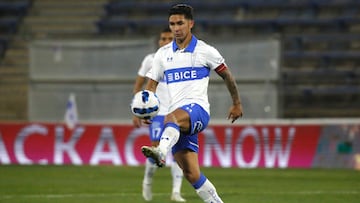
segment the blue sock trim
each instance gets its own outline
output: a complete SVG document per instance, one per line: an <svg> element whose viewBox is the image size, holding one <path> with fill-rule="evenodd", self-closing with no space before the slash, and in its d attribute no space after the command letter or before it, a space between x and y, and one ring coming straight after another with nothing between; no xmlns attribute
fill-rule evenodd
<svg viewBox="0 0 360 203"><path fill-rule="evenodd" d="M170 123L166 123L164 126L164 130L166 127L172 127L178 130L179 131L180 131L180 127L176 124L172 122L168 122Z"/></svg>
<svg viewBox="0 0 360 203"><path fill-rule="evenodd" d="M201 172L200 178L193 184L192 185L195 189L199 189L205 182L207 179Z"/></svg>
<svg viewBox="0 0 360 203"><path fill-rule="evenodd" d="M146 158L148 159L150 163L155 164L156 163L154 159L150 157Z"/></svg>

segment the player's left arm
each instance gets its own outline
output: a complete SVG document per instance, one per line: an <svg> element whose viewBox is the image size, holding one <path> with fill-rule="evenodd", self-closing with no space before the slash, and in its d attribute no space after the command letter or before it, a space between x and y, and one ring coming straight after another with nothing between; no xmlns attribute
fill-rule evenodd
<svg viewBox="0 0 360 203"><path fill-rule="evenodd" d="M227 118L231 120L232 123L243 115L243 108L241 102L240 96L236 82L232 74L227 66L223 63L224 64L219 65L215 70L217 73L224 81L231 96L232 100L232 105L229 110L229 113Z"/></svg>

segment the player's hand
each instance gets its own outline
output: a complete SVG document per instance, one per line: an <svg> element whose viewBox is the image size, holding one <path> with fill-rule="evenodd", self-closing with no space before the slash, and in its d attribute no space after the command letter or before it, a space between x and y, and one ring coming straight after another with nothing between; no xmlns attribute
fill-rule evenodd
<svg viewBox="0 0 360 203"><path fill-rule="evenodd" d="M230 107L229 112L227 119L232 121L230 122L233 123L239 118L243 116L243 114L242 105L240 104L235 104Z"/></svg>
<svg viewBox="0 0 360 203"><path fill-rule="evenodd" d="M152 122L152 120L150 119L142 119L143 124L148 125L150 125Z"/></svg>
<svg viewBox="0 0 360 203"><path fill-rule="evenodd" d="M134 127L139 128L142 126L142 119L139 118L135 116L133 116L133 119L132 119Z"/></svg>

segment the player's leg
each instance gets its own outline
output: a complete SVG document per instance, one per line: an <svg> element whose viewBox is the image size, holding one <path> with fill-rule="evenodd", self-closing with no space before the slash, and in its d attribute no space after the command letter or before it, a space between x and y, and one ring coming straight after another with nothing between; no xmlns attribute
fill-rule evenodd
<svg viewBox="0 0 360 203"><path fill-rule="evenodd" d="M145 156L153 158L156 163L159 167L163 167L165 164L166 155L170 150L177 142L180 136L180 131L188 130L190 125L190 119L188 113L182 109L176 109L175 111L165 116L164 127L161 137L159 145L157 148L155 148L144 146L142 147L142 151Z"/></svg>
<svg viewBox="0 0 360 203"><path fill-rule="evenodd" d="M159 143L159 150L164 153L167 154L171 149L177 142L179 138L181 133L188 134L189 134L190 122L190 117L188 113L182 109L179 108L174 111L166 116L165 119L165 127Z"/></svg>
<svg viewBox="0 0 360 203"><path fill-rule="evenodd" d="M170 166L171 168L170 172L171 170L172 182L172 189L171 200L177 202L183 202L187 201L181 196L181 188L183 176L183 172L175 160L174 159ZM160 127L164 127L163 123Z"/></svg>
<svg viewBox="0 0 360 203"><path fill-rule="evenodd" d="M143 181L142 186L142 195L145 201L151 201L152 199L152 188L153 176L157 168L157 166L154 161L152 161L149 159L147 159L145 165L145 169Z"/></svg>
<svg viewBox="0 0 360 203"><path fill-rule="evenodd" d="M192 185L201 199L205 202L222 203L221 199L218 195L215 188L211 182L201 173L199 165L198 156L198 133L205 129L207 125L209 120L209 116L207 112L202 108L198 105L191 105L184 108L188 113L190 117L190 121L191 129L190 135L181 136L179 140L173 148L173 153L175 158L182 169L185 177Z"/></svg>
<svg viewBox="0 0 360 203"><path fill-rule="evenodd" d="M163 167L165 164L165 159L167 154L170 150L178 141L180 137L180 134L187 135L193 135L205 129L209 121L209 114L198 104L193 103L191 104L185 105L177 109L169 114L165 116L164 125L164 129L162 133L159 145L157 148L152 148L146 146L142 147L142 151L145 156L153 158L159 167Z"/></svg>
<svg viewBox="0 0 360 203"><path fill-rule="evenodd" d="M205 175L201 173L198 160L198 155L196 152L189 150L182 150L177 152L174 156L177 161L179 164L183 169L184 175L186 179L190 182L196 191L199 196L204 202L209 203L223 203L216 190L216 189L212 183L207 179Z"/></svg>
<svg viewBox="0 0 360 203"><path fill-rule="evenodd" d="M172 185L172 189L171 200L174 201L179 202L183 202L187 201L181 196L181 188L183 176L183 172L175 160L171 163L171 173L173 182Z"/></svg>
<svg viewBox="0 0 360 203"><path fill-rule="evenodd" d="M143 181L142 186L142 193L144 200L149 201L153 200L152 199L152 188L153 176L157 168L157 166L154 160L150 158L147 158L145 165L145 169ZM156 116L155 118L154 116L152 123L149 127L150 132L149 134L152 147L156 147L158 146L162 128L164 117L165 116Z"/></svg>

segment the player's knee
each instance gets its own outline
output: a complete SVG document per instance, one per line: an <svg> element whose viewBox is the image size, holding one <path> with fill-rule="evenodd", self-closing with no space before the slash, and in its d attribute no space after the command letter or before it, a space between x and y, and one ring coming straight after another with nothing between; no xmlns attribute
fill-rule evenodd
<svg viewBox="0 0 360 203"><path fill-rule="evenodd" d="M181 109L176 109L176 110L172 112L165 116L164 121L164 123L174 123L181 127L182 128L189 128L190 126L190 118L189 114L185 111Z"/></svg>
<svg viewBox="0 0 360 203"><path fill-rule="evenodd" d="M171 114L166 115L164 119L164 123L173 123L178 124L177 121L176 117L173 113L169 113Z"/></svg>
<svg viewBox="0 0 360 203"><path fill-rule="evenodd" d="M200 177L200 173L196 173L188 170L183 170L183 174L187 181L191 183L192 184L196 182Z"/></svg>

